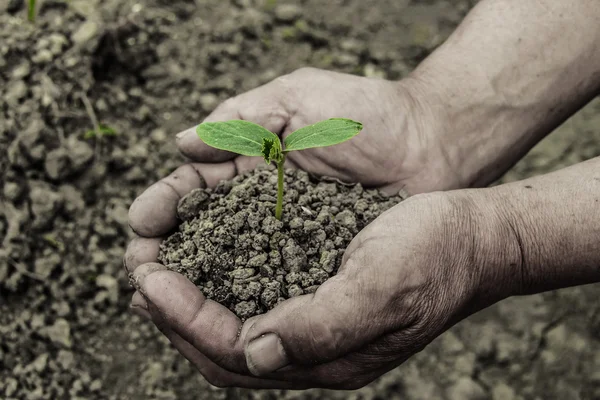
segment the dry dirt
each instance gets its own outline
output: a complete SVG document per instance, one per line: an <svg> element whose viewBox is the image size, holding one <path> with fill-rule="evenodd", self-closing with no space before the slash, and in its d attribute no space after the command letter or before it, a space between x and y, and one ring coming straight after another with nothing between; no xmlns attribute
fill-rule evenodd
<svg viewBox="0 0 600 400"><path fill-rule="evenodd" d="M600 286L593 285L503 301L459 324L400 367L365 388L352 393L316 390L303 392L257 391L211 388L153 327L129 313L127 307L132 292L122 265L123 251L131 235L127 225L127 208L139 192L180 164L171 135L198 122L222 100L305 65L395 80L402 77L447 36L476 1L446 0L317 1L249 0L147 0L44 0L35 26L26 21L22 0L0 0L0 339L0 398L7 399L349 399L580 399L600 399ZM504 177L505 181L538 175L600 154L600 100L596 100L546 139ZM112 127L115 134L93 134L94 124Z"/></svg>

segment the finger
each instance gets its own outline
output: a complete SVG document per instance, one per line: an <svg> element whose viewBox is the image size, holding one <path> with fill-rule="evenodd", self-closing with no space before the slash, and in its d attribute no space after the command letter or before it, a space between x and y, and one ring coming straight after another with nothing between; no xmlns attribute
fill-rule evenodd
<svg viewBox="0 0 600 400"><path fill-rule="evenodd" d="M168 328L160 315L155 312L153 316L148 309L148 304L140 292L136 291L132 297L130 308L133 312L147 320L154 322L158 328L181 354L196 367L203 376L211 385L219 387L241 387L253 389L297 389L305 387L291 382L284 382L253 377L229 372L220 367L199 351L188 342L172 330Z"/></svg>
<svg viewBox="0 0 600 400"><path fill-rule="evenodd" d="M220 180L231 179L235 174L235 166L231 163L224 163L220 164L187 164L180 167L171 174L148 188L134 201L129 210L129 224L133 231L143 237L156 237L164 235L176 227L178 223L176 210L179 200L193 189L204 187L214 187Z"/></svg>
<svg viewBox="0 0 600 400"><path fill-rule="evenodd" d="M165 270L163 265L150 263L139 266L134 273L134 284L147 301L154 321L158 316L164 322L165 327L175 332L219 366L231 372L249 375L244 358L242 344L238 339L238 333L242 325L240 320L229 310L224 306L211 300L206 299L194 284L181 275L174 272ZM154 306L155 312L151 311Z"/></svg>
<svg viewBox="0 0 600 400"><path fill-rule="evenodd" d="M267 84L227 100L214 110L203 122L209 122L226 121L234 119L240 119L256 123L277 134L281 133L289 122L291 114L287 107L289 92L289 81L283 78L279 78ZM176 137L177 145L181 153L192 160L200 162L221 162L235 158L235 154L214 148L203 143L198 137L195 126L180 133Z"/></svg>
<svg viewBox="0 0 600 400"><path fill-rule="evenodd" d="M172 330L163 328L162 332L179 352L198 369L198 370L211 385L219 387L237 387L253 389L294 389L305 388L305 386L300 386L292 382L280 381L264 379L233 373L225 370L213 362L206 356L199 351L192 345Z"/></svg>
<svg viewBox="0 0 600 400"><path fill-rule="evenodd" d="M380 265L381 260L365 260L358 249L338 274L324 283L313 295L306 295L289 299L264 315L258 316L251 327L243 338L248 369L256 376L261 376L291 365L316 365L336 359L348 353L359 349L387 332L400 328L395 323L395 316L389 311L394 309L394 290L376 268L368 268L369 265Z"/></svg>
<svg viewBox="0 0 600 400"><path fill-rule="evenodd" d="M261 378L302 383L311 387L319 387L331 389L352 390L361 388L392 369L400 365L413 355L422 350L431 340L425 337L420 329L412 326L378 339L355 352L351 352L340 358L333 361L311 367L307 366L290 366L270 374L266 374Z"/></svg>
<svg viewBox="0 0 600 400"><path fill-rule="evenodd" d="M152 262L157 262L161 241L162 243L162 238L150 238L136 237L129 243L124 256L124 265L128 273L132 273L139 265Z"/></svg>

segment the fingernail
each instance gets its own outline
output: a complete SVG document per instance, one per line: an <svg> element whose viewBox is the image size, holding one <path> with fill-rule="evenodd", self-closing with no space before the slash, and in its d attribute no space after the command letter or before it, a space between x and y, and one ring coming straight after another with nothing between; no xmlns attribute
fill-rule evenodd
<svg viewBox="0 0 600 400"><path fill-rule="evenodd" d="M163 271L167 269L164 265L157 263L149 263L140 265L132 274L131 282L134 287L142 296L147 297L144 289L144 279L149 275L153 273L159 271Z"/></svg>
<svg viewBox="0 0 600 400"><path fill-rule="evenodd" d="M152 316L151 315L147 310L137 306L131 305L130 306L130 310L135 314L143 318L148 320L152 320Z"/></svg>
<svg viewBox="0 0 600 400"><path fill-rule="evenodd" d="M141 294L141 293L136 291L132 297L131 304L129 305L133 308L134 307L140 308L146 310L148 310L148 304L146 300Z"/></svg>
<svg viewBox="0 0 600 400"><path fill-rule="evenodd" d="M268 333L252 341L246 346L245 354L247 366L250 372L256 376L261 376L278 370L290 364L288 357L283 347L281 339L275 333Z"/></svg>

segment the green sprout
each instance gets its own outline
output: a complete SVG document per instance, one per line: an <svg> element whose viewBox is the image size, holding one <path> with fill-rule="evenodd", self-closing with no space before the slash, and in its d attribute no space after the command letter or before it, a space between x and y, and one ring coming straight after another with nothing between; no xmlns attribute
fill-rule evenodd
<svg viewBox="0 0 600 400"><path fill-rule="evenodd" d="M36 0L29 0L28 3L28 20L31 22L35 22L36 14Z"/></svg>
<svg viewBox="0 0 600 400"><path fill-rule="evenodd" d="M281 221L283 205L284 177L284 163L287 154L292 151L303 150L311 148L331 146L348 140L357 135L363 128L361 123L349 119L333 118L307 126L295 131L284 139L285 149L277 135L257 124L241 120L232 120L224 122L206 122L197 126L197 133L201 140L211 147L232 152L246 156L262 156L267 164L275 162L278 172L278 191L275 217Z"/></svg>
<svg viewBox="0 0 600 400"><path fill-rule="evenodd" d="M99 124L97 129L88 130L84 135L84 139L101 138L101 137L110 136L117 136L117 132L112 128L108 126L100 124Z"/></svg>

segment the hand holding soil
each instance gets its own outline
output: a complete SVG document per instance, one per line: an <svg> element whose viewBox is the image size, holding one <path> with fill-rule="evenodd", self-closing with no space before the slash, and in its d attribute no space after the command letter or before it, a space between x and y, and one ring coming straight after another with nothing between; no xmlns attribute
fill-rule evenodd
<svg viewBox="0 0 600 400"><path fill-rule="evenodd" d="M540 3L517 6L489 0L480 3L446 44L425 60L409 78L399 82L374 80L305 68L223 103L205 121L249 120L283 137L301 127L333 116L362 121L366 132L334 148L312 149L289 155L289 167L362 184L350 190L340 183L324 184L298 172L288 173L289 183L304 182L289 196L290 206L279 225L270 214L275 191L269 170L251 172L263 160L236 155L209 147L197 138L193 128L178 135L179 149L196 163L187 164L145 191L130 208L130 225L139 236L129 246L125 261L137 291L131 304L138 313L151 319L181 352L214 385L265 388L297 388L320 387L347 389L361 387L406 360L461 319L507 297L600 281L597 241L597 215L599 158L538 178L491 188L418 194L438 190L485 186L502 174L536 143L600 90L597 17L589 17L594 4L582 0L577 7ZM595 35L564 34L566 13L588 27ZM364 188L374 187L392 193L405 189L414 196L404 202ZM357 206L365 196L382 207ZM530 25L546 34L528 32ZM539 38L559 38L548 43ZM526 64L521 58L533 54Z"/></svg>

